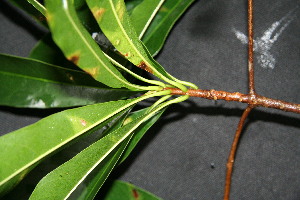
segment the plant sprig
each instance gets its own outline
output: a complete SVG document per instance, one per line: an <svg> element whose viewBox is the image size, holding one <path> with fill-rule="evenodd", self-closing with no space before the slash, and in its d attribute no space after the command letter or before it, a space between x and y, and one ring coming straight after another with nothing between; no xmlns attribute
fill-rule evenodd
<svg viewBox="0 0 300 200"><path fill-rule="evenodd" d="M44 160L64 147L87 135L92 134L104 127L109 127L96 141L68 161L51 172L39 182L30 199L66 199L70 197L81 199L93 199L113 169L127 158L143 135L158 119L166 108L173 104L182 102L192 96L216 100L237 101L249 104L239 123L232 151L228 161L229 174L226 180L225 199L229 199L230 181L234 155L239 137L246 117L253 108L259 106L269 107L292 112L300 113L300 105L269 98L256 94L254 88L254 81L253 58L249 71L249 94L233 93L222 91L200 89L192 83L180 80L168 73L153 57L161 48L169 31L177 19L194 0L151 0L127 1L132 6L131 12L127 12L125 2L121 0L45 0L45 6L35 0L28 0L37 10L47 18L48 26L54 43L45 49L42 42L36 46L34 56L38 56L41 61L5 55L0 55L0 59L3 63L0 69L0 79L10 84L24 84L20 90L21 94L11 94L9 88L1 88L1 105L20 107L33 107L44 108L84 106L63 111L45 118L36 123L0 137L0 145L2 150L0 154L0 160L5 160L5 164L0 167L0 197L12 189L36 166ZM132 64L156 76L159 80L150 80L135 72L126 65L104 52L103 47L94 40L90 32L95 29L102 31L115 49L107 49L113 54L120 54L123 61L128 61ZM152 97L161 97L150 106L135 112L130 112L137 103ZM114 184L108 196L115 196L120 188L133 188L128 184ZM55 56L64 58L63 62L53 65L44 57L50 53ZM128 80L130 75L144 83L138 84ZM88 27L93 19L100 25ZM138 190L150 199L159 199L152 195L148 195ZM84 183L87 187L76 193ZM248 54L253 56L253 34L252 37L252 51ZM134 188L132 196L136 197L137 192ZM142 94L138 97L132 98L132 95ZM140 20L136 18L144 12ZM175 99L171 97L175 95L181 95ZM17 5L19 1L11 0ZM39 50L44 52L37 55ZM68 61L73 63L70 67ZM34 90L40 87L40 91ZM24 63L26 67L21 68Z"/></svg>

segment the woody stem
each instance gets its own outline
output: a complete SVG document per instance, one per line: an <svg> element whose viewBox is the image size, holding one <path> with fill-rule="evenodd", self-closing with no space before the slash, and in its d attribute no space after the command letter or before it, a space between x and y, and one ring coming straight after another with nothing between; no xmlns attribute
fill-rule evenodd
<svg viewBox="0 0 300 200"><path fill-rule="evenodd" d="M237 127L235 135L230 152L226 166L227 168L225 183L224 196L224 200L229 200L230 192L231 180L234 163L235 159L235 155L237 150L237 148L239 141L243 128L245 121L253 107L250 104L244 111L242 116L241 117Z"/></svg>
<svg viewBox="0 0 300 200"><path fill-rule="evenodd" d="M300 104L292 103L280 100L269 98L255 94L253 95L249 93L250 94L244 94L237 92L232 92L220 91L214 90L190 89L186 92L184 92L177 88L165 88L165 90L171 90L171 95L188 95L192 97L198 97L208 99L217 100L236 101L244 103L246 103L253 106L254 107L264 107L278 109L289 112L299 113L300 115Z"/></svg>

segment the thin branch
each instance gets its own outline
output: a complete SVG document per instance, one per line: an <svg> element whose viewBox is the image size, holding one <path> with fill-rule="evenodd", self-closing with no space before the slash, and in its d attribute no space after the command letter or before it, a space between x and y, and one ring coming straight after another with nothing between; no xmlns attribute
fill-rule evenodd
<svg viewBox="0 0 300 200"><path fill-rule="evenodd" d="M248 0L248 69L249 93L253 95L255 95L255 91L254 76L254 63L253 56L254 52L253 47L253 34L254 36L253 29L253 0Z"/></svg>
<svg viewBox="0 0 300 200"><path fill-rule="evenodd" d="M238 124L233 142L231 148L227 163L227 168L225 184L224 199L225 200L229 200L230 190L231 183L231 179L235 157L237 149L237 148L243 127L244 123L253 107L251 105L247 107L243 113Z"/></svg>
<svg viewBox="0 0 300 200"><path fill-rule="evenodd" d="M299 113L300 115L300 104L297 104L279 100L273 99L258 95L244 94L237 92L232 93L232 92L221 91L213 90L190 89L186 92L184 92L177 88L165 88L165 90L171 90L171 94L174 95L188 95L192 97L197 97L216 100L236 101L244 103L246 103L253 106L254 107L256 106L272 108L281 110L289 112Z"/></svg>

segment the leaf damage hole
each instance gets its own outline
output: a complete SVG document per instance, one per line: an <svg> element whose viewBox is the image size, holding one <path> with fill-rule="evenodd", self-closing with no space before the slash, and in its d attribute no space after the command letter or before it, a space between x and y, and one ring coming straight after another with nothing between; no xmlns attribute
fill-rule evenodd
<svg viewBox="0 0 300 200"><path fill-rule="evenodd" d="M138 65L136 66L138 67L152 74L153 74L153 72L151 68L143 61Z"/></svg>

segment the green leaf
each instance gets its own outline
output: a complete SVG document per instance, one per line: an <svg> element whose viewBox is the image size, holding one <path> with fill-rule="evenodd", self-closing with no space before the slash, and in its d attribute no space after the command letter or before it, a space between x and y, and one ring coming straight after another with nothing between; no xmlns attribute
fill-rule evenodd
<svg viewBox="0 0 300 200"><path fill-rule="evenodd" d="M111 168L115 166L117 162L120 163L124 161L128 156L141 138L144 134L157 120L161 115L165 109L158 111L155 115L145 122L138 127L130 138L130 141L123 142L121 147L117 150L117 152L110 156L105 163L104 166L97 167L94 171L96 171L96 175L89 175L92 177L83 183L84 187L80 192L80 199L85 200L89 200L93 199L101 187L103 183L104 172L110 172ZM131 114L125 119L125 115L117 122L115 126L111 127L112 128L106 132L110 133L119 128L120 128L125 120L126 124L137 120L147 113L150 109L146 108L139 111L137 111ZM122 152L122 157L121 155Z"/></svg>
<svg viewBox="0 0 300 200"><path fill-rule="evenodd" d="M73 63L66 59L63 53L60 49L55 43L52 39L52 37L50 33L44 36L35 46L31 51L29 57L38 60L51 64L59 66L64 66L62 67L69 68L79 70L79 68Z"/></svg>
<svg viewBox="0 0 300 200"><path fill-rule="evenodd" d="M76 14L72 0L48 0L46 3L48 23L54 40L63 52L67 59L71 61L88 73L95 79L111 87L116 88L125 87L132 90L146 90L145 87L134 85L128 82L114 66L109 61L104 55L101 50L91 36L80 22Z"/></svg>
<svg viewBox="0 0 300 200"><path fill-rule="evenodd" d="M138 200L160 200L162 199L136 186L126 182L117 180L118 181L114 181L107 192L107 193L103 199L101 197L101 200Z"/></svg>
<svg viewBox="0 0 300 200"><path fill-rule="evenodd" d="M143 123L156 114L156 112L164 107L159 108L159 109L149 112L137 119L125 125L104 137L87 148L78 154L76 156L53 171L41 180L30 197L31 200L40 199L66 199L72 196L72 200L78 197L73 193L76 189L93 171L97 166L101 166L98 169L96 184L99 189L104 182L118 160L135 130ZM94 192L90 193L86 189L82 198L83 199L92 199ZM114 156L111 158L108 156Z"/></svg>
<svg viewBox="0 0 300 200"><path fill-rule="evenodd" d="M86 73L56 66L30 59L0 54L0 80L2 84L0 84L0 105L19 107L49 108L56 107L66 107L84 105L109 101L122 99L136 94L136 92L125 89L112 89L94 80Z"/></svg>
<svg viewBox="0 0 300 200"><path fill-rule="evenodd" d="M120 144L120 147L113 152L104 160L102 165L98 166L93 172L97 174L93 176L93 174L89 175L91 177L87 177L87 179L89 178L92 180L87 180L83 183L81 184L85 186L82 190L79 190L80 195L73 194L71 197L76 196L74 197L79 197L75 199L82 200L93 200L99 190L102 186L111 172L114 168L127 145L129 140L130 140L130 137L124 141Z"/></svg>
<svg viewBox="0 0 300 200"><path fill-rule="evenodd" d="M42 13L41 13L35 8L26 0L9 0L12 4L23 10L28 14L32 16L35 20L39 22L45 26L47 26L46 20Z"/></svg>
<svg viewBox="0 0 300 200"><path fill-rule="evenodd" d="M158 92L147 94L135 99L115 101L92 105L65 111L52 115L41 120L36 123L0 137L0 145L1 149L0 154L0 160L5 161L0 167L0 194L8 190L18 183L34 166L42 160L68 143L94 128L97 126L103 126L105 121L109 120L111 117L137 103L138 102L151 97L165 95L171 91L161 91L163 92Z"/></svg>
<svg viewBox="0 0 300 200"><path fill-rule="evenodd" d="M122 163L130 154L133 150L144 135L151 127L161 116L165 110L166 108L157 112L156 115L155 115L143 124L134 132L134 134L131 139L119 162ZM126 123L133 121L139 118L149 111L148 107L144 109L140 110L133 113L129 115L125 122Z"/></svg>
<svg viewBox="0 0 300 200"><path fill-rule="evenodd" d="M125 3L128 14L131 15L131 13L137 5L138 5L144 1L142 0L125 0Z"/></svg>
<svg viewBox="0 0 300 200"><path fill-rule="evenodd" d="M151 55L156 55L161 49L171 29L179 18L185 11L195 0L166 0L165 2L160 9L150 25L142 39L142 40L147 47ZM133 18L138 16L131 16Z"/></svg>
<svg viewBox="0 0 300 200"><path fill-rule="evenodd" d="M144 45L139 39L131 23L123 0L98 0L100 1L87 0L87 3L99 25L100 25L101 29L106 36L121 54L135 65L153 74L159 78L185 91L187 90L184 86L179 83L172 81L170 77L163 68L158 63L154 61Z"/></svg>
<svg viewBox="0 0 300 200"><path fill-rule="evenodd" d="M82 24L90 34L94 33L95 32L101 32L100 28L98 25L85 1L86 0L77 0L73 2L75 3L74 4L76 9L76 13Z"/></svg>
<svg viewBox="0 0 300 200"><path fill-rule="evenodd" d="M153 19L160 8L161 6L166 0L144 0L144 1L134 8L130 15L131 20L134 27L139 37L140 40L148 28Z"/></svg>
<svg viewBox="0 0 300 200"><path fill-rule="evenodd" d="M103 178L107 177L114 166L115 166L121 155L128 143L128 141L124 141L121 145L119 149L114 153L106 158L103 165L98 166L86 179L81 185L84 185L84 187L80 187L80 185L79 184L78 188L83 188L81 190L77 189L74 193L78 195L79 196L76 200L85 200L94 199L95 196L103 184ZM113 126L112 126L102 134L105 136L120 128L122 126L124 121L128 115L124 115L116 121Z"/></svg>
<svg viewBox="0 0 300 200"><path fill-rule="evenodd" d="M86 188L84 181L90 177L93 173L97 172L96 179L92 179L92 183L95 183L91 186L98 185L100 188L114 167L127 144L128 139L124 141L120 145L117 149L108 155L105 155L107 150L114 144L104 136L104 138L93 144L78 154L73 158L57 168L44 177L38 184L29 199L31 200L48 199L68 199L66 198L75 199L93 199L94 195L87 189L95 189L93 188ZM84 184L83 191L75 191L80 189L80 184Z"/></svg>

